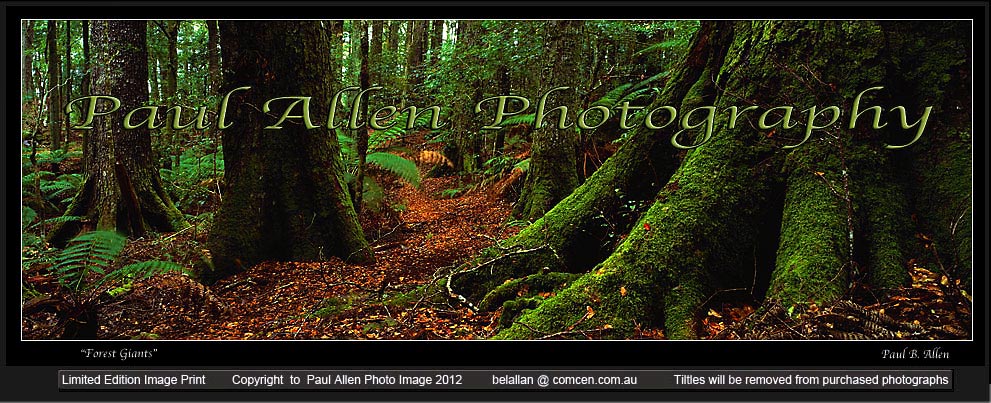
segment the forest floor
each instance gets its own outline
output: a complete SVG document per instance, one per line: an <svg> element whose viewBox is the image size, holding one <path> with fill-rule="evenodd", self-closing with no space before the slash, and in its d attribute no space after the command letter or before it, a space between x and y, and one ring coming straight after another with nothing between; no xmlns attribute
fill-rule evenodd
<svg viewBox="0 0 991 403"><path fill-rule="evenodd" d="M511 220L511 204L497 196L501 183L472 187L472 181L456 176L423 179L420 188L386 177L377 178L387 195L376 212L362 213L362 226L376 256L375 264L361 265L347 264L336 258L321 262L264 262L207 287L181 274L160 275L133 282L120 296L100 300L98 339L486 339L498 332L501 310L478 313L459 305L442 290L427 287L476 256L479 251L517 233L525 223ZM850 299L829 307L816 307L799 315L755 305L754 299L738 298L708 302L698 311L696 329L702 339L801 338L962 339L970 338L972 299L955 280L932 270L909 264L912 284L879 300L868 290L854 290ZM148 260L171 260L190 267L205 251L207 234L202 225L195 225L178 232L129 241L121 256L121 263ZM26 307L22 327L24 339L59 339L58 316L66 313L43 309L28 313ZM24 271L24 284L49 299L65 298L64 291L42 265ZM664 333L655 327L638 330L635 338L664 339ZM78 169L71 161L61 168L65 171Z"/></svg>
<svg viewBox="0 0 991 403"><path fill-rule="evenodd" d="M376 263L368 265L347 264L336 258L323 262L264 262L205 288L182 275L157 276L133 285L133 291L101 312L101 338L118 339L145 338L180 339L470 339L491 337L497 320L497 313L474 314L471 310L430 301L430 296L418 295L417 287L437 280L439 275L474 256L478 251L518 232L520 227L507 225L512 206L482 191L473 191L451 199L441 196L446 189L458 188L458 177L424 178L420 189L404 183L390 193L396 200L388 214L364 214L363 226L376 254ZM142 248L155 249L163 245L141 245L141 241L130 244L133 253L142 253ZM190 242L181 235L174 238L175 243ZM197 242L205 241L205 235L199 232Z"/></svg>

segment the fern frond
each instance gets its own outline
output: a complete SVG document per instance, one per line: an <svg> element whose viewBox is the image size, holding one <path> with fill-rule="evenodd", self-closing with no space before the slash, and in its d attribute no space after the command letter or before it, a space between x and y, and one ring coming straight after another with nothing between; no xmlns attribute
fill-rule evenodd
<svg viewBox="0 0 991 403"><path fill-rule="evenodd" d="M613 89L608 92L602 97L591 104L591 106L601 106L612 107L618 104L623 96L626 90L634 84L628 83L619 86Z"/></svg>
<svg viewBox="0 0 991 403"><path fill-rule="evenodd" d="M642 55L668 49L687 46L688 42L682 38L674 38L658 43L652 45L642 50L635 53L632 57L638 57Z"/></svg>
<svg viewBox="0 0 991 403"><path fill-rule="evenodd" d="M514 165L514 169L519 169L523 172L527 172L528 171L531 159L527 158L519 162Z"/></svg>
<svg viewBox="0 0 991 403"><path fill-rule="evenodd" d="M49 224L55 224L71 222L77 221L81 221L85 216L58 216L41 221L32 226L32 227Z"/></svg>
<svg viewBox="0 0 991 403"><path fill-rule="evenodd" d="M34 172L27 174L22 177L22 183L31 183L37 180L45 180L55 176L55 174L49 171L37 171L39 172Z"/></svg>
<svg viewBox="0 0 991 403"><path fill-rule="evenodd" d="M500 124L501 129L506 127L520 124L526 124L533 125L536 118L536 114L529 114L513 116L503 120Z"/></svg>
<svg viewBox="0 0 991 403"><path fill-rule="evenodd" d="M173 272L180 272L186 274L191 273L185 267L173 262L152 260L154 261L144 261L130 264L115 270L94 283L95 288L107 283L112 283L125 280L142 280L157 275Z"/></svg>
<svg viewBox="0 0 991 403"><path fill-rule="evenodd" d="M68 246L61 252L52 268L60 283L76 292L82 287L87 276L92 272L103 274L121 252L127 239L122 235L113 231L92 231L76 237L70 241Z"/></svg>
<svg viewBox="0 0 991 403"><path fill-rule="evenodd" d="M380 146L406 134L408 130L429 125L431 121L433 112L421 112L415 119L411 129L406 129L409 118L409 109L394 118L395 124L386 130L374 131L369 134L368 146L370 150L379 148Z"/></svg>
<svg viewBox="0 0 991 403"><path fill-rule="evenodd" d="M22 230L28 227L37 217L37 212L30 207L26 206L22 206L22 223L21 221Z"/></svg>
<svg viewBox="0 0 991 403"><path fill-rule="evenodd" d="M367 155L367 162L393 173L414 186L419 188L420 182L420 175L415 163L405 158L394 154L382 152L375 152Z"/></svg>

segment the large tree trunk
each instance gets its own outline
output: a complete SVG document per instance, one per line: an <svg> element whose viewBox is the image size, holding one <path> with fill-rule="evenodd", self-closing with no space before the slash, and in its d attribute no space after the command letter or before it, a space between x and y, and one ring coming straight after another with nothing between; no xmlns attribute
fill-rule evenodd
<svg viewBox="0 0 991 403"><path fill-rule="evenodd" d="M335 133L322 127L308 130L299 121L285 122L281 130L264 130L274 122L269 116L260 112L260 106L267 100L292 94L312 96L311 105L329 105L333 88L326 66L330 63L329 39L320 22L298 21L225 21L220 23L221 46L225 69L225 92L244 86L252 86L250 90L236 92L230 101L230 116L238 121L222 132L228 189L210 234L208 243L216 272L203 274L207 280L267 260L319 261L335 256L354 262L368 262L374 259L360 227L343 179L343 166ZM314 123L327 118L312 116Z"/></svg>
<svg viewBox="0 0 991 403"><path fill-rule="evenodd" d="M49 20L47 28L47 48L48 82L47 88L48 96L48 111L50 143L51 149L58 149L62 148L62 106L63 104L61 95L63 91L60 80L60 56L58 51L57 30L58 22L53 20Z"/></svg>
<svg viewBox="0 0 991 403"><path fill-rule="evenodd" d="M827 304L849 295L850 287L861 282L879 293L907 284L905 241L913 236L906 219L909 215L904 188L906 173L893 165L897 152L883 147L895 131L837 128L814 132L810 140L796 148L795 130L760 129L755 116L745 117L731 129L725 114L717 114L711 139L682 134L674 138L681 144L705 143L690 150L665 186L654 195L642 171L615 171L625 157L643 161L658 151L641 130L588 181L543 218L498 249L485 252L485 262L453 275L447 286L478 309L504 308L500 338L577 337L626 338L643 327L660 326L669 338L692 338L705 301L723 291L746 290L759 299L765 282L767 301L800 312L810 303ZM671 74L671 80L654 105L681 105L681 114L699 105L729 106L837 105L846 112L858 92L871 86L921 74L906 62L891 61L898 53L885 53L886 32L883 26L872 22L704 22L693 40L688 58ZM652 205L608 258L586 273L589 260L577 260L574 244L558 239L586 232L582 219L589 202L598 202L603 215L617 207L604 194L608 191L646 194ZM946 60L953 50L945 45L931 60ZM924 74L956 68L944 66L920 70ZM641 186L630 186L632 178L638 178ZM968 158L958 157L955 163L965 164ZM662 130L647 137L660 137ZM599 182L609 174L611 181Z"/></svg>
<svg viewBox="0 0 991 403"><path fill-rule="evenodd" d="M183 216L176 208L163 188L158 172L151 159L151 143L148 129L143 126L135 129L124 129L119 115L96 116L92 129L88 131L84 171L88 177L66 212L65 216L85 216L84 222L68 222L52 232L51 239L54 244L62 245L81 230L94 226L98 229L111 229L128 235L139 236L148 230L173 231L187 226ZM120 110L129 110L145 105L148 100L148 81L146 39L146 24L140 21L94 21L92 25L94 58L92 73L95 79L92 89L94 93L118 98L121 102Z"/></svg>
<svg viewBox="0 0 991 403"><path fill-rule="evenodd" d="M522 192L514 210L519 217L533 221L541 217L560 201L570 194L579 184L576 160L578 130L574 120L567 116L577 114L580 73L579 57L584 25L583 21L551 21L546 23L545 36L544 66L541 72L541 95L557 87L571 87L564 90L555 91L547 97L547 107L545 113L553 108L562 106L567 109L568 114L562 109L548 116L542 124L534 128L530 165ZM566 127L560 126L567 118Z"/></svg>
<svg viewBox="0 0 991 403"><path fill-rule="evenodd" d="M503 242L502 248L515 251L511 258L499 258L486 265L485 270L474 270L457 273L450 280L450 287L471 303L477 304L495 287L512 278L520 278L536 273L542 269L580 273L586 271L609 255L616 246L616 241L629 230L633 220L642 212L641 206L652 200L677 167L678 157L667 140L677 129L648 130L644 125L638 125L626 143L578 188L543 216L512 238ZM701 77L714 75L714 69L721 64L729 41L723 37L728 33L725 27L720 31L716 23L704 23L689 46L686 59L671 71L669 82L648 109L666 105L679 105ZM504 252L498 248L484 250L475 263L497 258Z"/></svg>

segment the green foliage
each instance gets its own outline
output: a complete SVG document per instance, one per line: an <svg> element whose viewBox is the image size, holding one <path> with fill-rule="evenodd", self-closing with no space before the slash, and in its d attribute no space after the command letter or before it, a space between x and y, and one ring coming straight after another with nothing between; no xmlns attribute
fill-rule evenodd
<svg viewBox="0 0 991 403"><path fill-rule="evenodd" d="M394 174L400 178L416 187L420 187L420 175L415 163L405 158L395 154L384 152L375 152L367 155L367 163L375 165L385 170Z"/></svg>
<svg viewBox="0 0 991 403"><path fill-rule="evenodd" d="M160 175L170 196L180 211L197 211L209 201L215 194L217 185L223 176L224 171L223 146L218 146L214 149L211 141L207 143L188 149L180 155L179 164L169 169L164 168L159 170Z"/></svg>
<svg viewBox="0 0 991 403"><path fill-rule="evenodd" d="M451 188L440 191L440 196L446 198L452 198L456 197L461 193L461 189L459 188Z"/></svg>
<svg viewBox="0 0 991 403"><path fill-rule="evenodd" d="M419 171L415 163L403 155L409 152L406 148L393 144L408 133L407 127L409 116L409 110L405 110L394 118L394 125L388 129L370 132L368 140L368 152L366 156L366 163L377 167L416 187L420 186L421 179ZM358 167L358 158L356 140L339 128L335 130L341 150L341 156L345 166L345 181L353 187ZM377 211L381 210L381 203L385 198L384 190L373 179L366 175L363 182L363 203ZM413 129L429 125L432 117L431 113L422 113L414 119Z"/></svg>
<svg viewBox="0 0 991 403"><path fill-rule="evenodd" d="M78 294L88 294L106 284L115 284L126 280L143 279L154 275L177 271L186 271L183 267L175 263L162 261L146 261L129 264L115 270L111 269L126 244L126 237L114 231L92 231L80 235L70 241L68 245L57 257L51 269L58 279L59 283L72 292Z"/></svg>
<svg viewBox="0 0 991 403"><path fill-rule="evenodd" d="M531 113L529 114L516 115L505 119L500 123L502 128L507 128L511 126L522 124L534 125L536 118L536 114Z"/></svg>
<svg viewBox="0 0 991 403"><path fill-rule="evenodd" d="M57 208L66 206L72 199L78 191L84 180L83 175L74 173L57 175L48 171L39 171L26 174L22 180L22 189L24 198L32 198L48 202L52 206Z"/></svg>

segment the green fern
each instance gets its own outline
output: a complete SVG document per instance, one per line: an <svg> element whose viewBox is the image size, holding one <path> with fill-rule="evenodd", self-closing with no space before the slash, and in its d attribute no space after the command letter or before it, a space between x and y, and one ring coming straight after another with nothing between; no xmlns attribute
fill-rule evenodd
<svg viewBox="0 0 991 403"><path fill-rule="evenodd" d="M512 116L501 121L499 127L504 128L511 126L522 124L526 124L533 125L535 122L536 114L532 113L528 114Z"/></svg>
<svg viewBox="0 0 991 403"><path fill-rule="evenodd" d="M30 207L26 206L22 206L22 219L21 224L22 230L27 229L30 225L36 219L38 215L36 211Z"/></svg>
<svg viewBox="0 0 991 403"><path fill-rule="evenodd" d="M66 216L59 216L40 221L34 225L32 227L50 224L57 224L70 222L81 221L86 217L80 216Z"/></svg>
<svg viewBox="0 0 991 403"><path fill-rule="evenodd" d="M58 278L60 283L71 290L78 291L83 288L87 277L94 272L102 275L106 275L106 269L112 264L124 247L126 240L124 236L112 231L92 231L78 236L70 241L69 245L65 248L57 258L52 270Z"/></svg>
<svg viewBox="0 0 991 403"><path fill-rule="evenodd" d="M684 38L677 37L658 43L654 44L642 50L635 53L632 57L638 57L646 54L653 53L663 50L684 48L688 45L688 41Z"/></svg>
<svg viewBox="0 0 991 403"><path fill-rule="evenodd" d="M109 272L108 271L114 263L126 244L126 237L114 231L91 231L75 237L56 259L51 271L57 276L59 283L75 293L85 293L89 290L95 290L107 283L113 283L131 279L143 279L154 275L177 271L187 272L184 268L176 263L160 261L147 261L130 264ZM93 275L98 275L97 280L87 281Z"/></svg>
<svg viewBox="0 0 991 403"><path fill-rule="evenodd" d="M524 172L528 172L531 159L527 158L522 160L514 165L514 168L519 169Z"/></svg>
<svg viewBox="0 0 991 403"><path fill-rule="evenodd" d="M384 130L370 132L368 144L368 150L377 150L383 145L397 138L401 137L407 133L407 125L409 118L409 109L395 117L395 124L389 128ZM430 124L433 112L419 114L414 121L412 128L422 127Z"/></svg>
<svg viewBox="0 0 991 403"><path fill-rule="evenodd" d="M601 106L612 107L618 104L623 96L629 88L633 86L632 82L618 86L608 92L602 97L591 104L591 106Z"/></svg>
<svg viewBox="0 0 991 403"><path fill-rule="evenodd" d="M140 280L146 279L155 275L166 274L172 272L178 272L189 273L184 267L173 262L153 260L134 263L122 267L108 274L94 283L94 287L98 287L108 282L118 282Z"/></svg>
<svg viewBox="0 0 991 403"><path fill-rule="evenodd" d="M369 164L373 164L383 169L392 173L416 187L420 187L420 175L415 163L403 157L387 152L374 152L367 155L366 159Z"/></svg>

